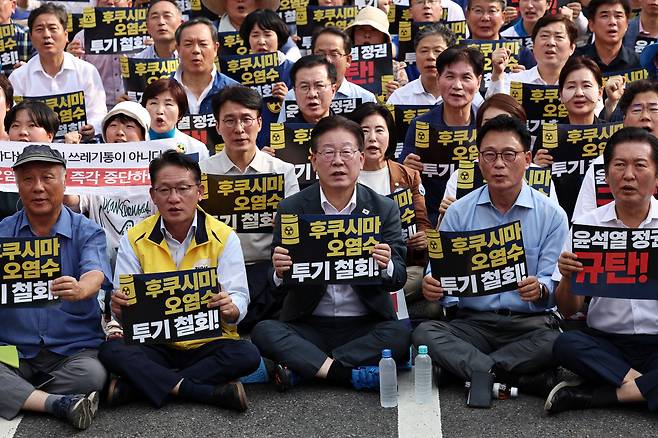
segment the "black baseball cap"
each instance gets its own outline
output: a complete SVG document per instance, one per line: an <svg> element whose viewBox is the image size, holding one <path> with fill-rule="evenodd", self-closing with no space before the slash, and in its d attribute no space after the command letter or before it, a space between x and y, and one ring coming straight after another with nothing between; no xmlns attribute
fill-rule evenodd
<svg viewBox="0 0 658 438"><path fill-rule="evenodd" d="M12 168L15 169L18 167L31 162L45 162L59 164L66 168L66 160L59 151L53 149L49 146L44 144L33 144L25 147L23 151L19 156Z"/></svg>

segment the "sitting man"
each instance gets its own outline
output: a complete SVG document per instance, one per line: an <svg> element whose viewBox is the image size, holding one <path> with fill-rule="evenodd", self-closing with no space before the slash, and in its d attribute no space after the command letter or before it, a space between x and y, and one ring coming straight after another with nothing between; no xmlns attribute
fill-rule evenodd
<svg viewBox="0 0 658 438"><path fill-rule="evenodd" d="M466 232L494 227L519 220L521 224L528 276L518 283L517 290L487 296L462 298L446 297L439 281L428 274L423 280L423 294L430 302L442 299L445 306L458 305L456 317L449 322L431 321L423 323L414 331L413 340L416 345L427 345L433 361L439 365L438 371L446 370L464 380L470 380L473 372L489 372L495 374L497 381L515 385L527 393L546 396L556 381L551 352L554 340L559 335L556 318L549 311L554 305L551 275L568 230L566 214L555 201L528 186L523 176L531 161L531 136L523 123L507 115L500 115L489 121L478 131L477 142L480 169L487 184L454 202L447 211L440 225L440 230Z"/></svg>
<svg viewBox="0 0 658 438"><path fill-rule="evenodd" d="M389 292L401 289L406 281L405 257L406 249L401 237L399 211L396 203L357 182L363 162L364 138L361 127L354 122L338 116L322 119L313 129L311 142L312 164L319 177L318 183L282 201L279 206L274 229L273 249L274 282L285 296L280 320L268 320L258 323L252 331L252 339L263 355L279 364L275 370L275 382L283 392L301 380L310 380L315 377L341 385L375 389L379 388L379 371L376 365L383 349L391 349L394 359L401 360L408 354L410 342L409 329L396 318ZM349 215L354 212L375 215L381 218L381 242L374 246L373 256L382 272L383 283L379 286L336 285L312 286L294 286L282 285L282 279L293 263L287 249L281 247L280 214L334 214Z"/></svg>
<svg viewBox="0 0 658 438"><path fill-rule="evenodd" d="M217 121L216 128L226 143L222 151L201 162L200 167L204 173L226 175L283 174L285 197L289 197L300 190L294 166L259 150L256 144L256 138L262 127L261 113L264 102L257 91L247 87L235 86L226 88L213 98L213 114ZM240 329L250 329L258 321L274 315L280 308L282 300L271 293L269 277L272 237L271 233L252 233L238 233L243 249L249 286L250 300L247 318L241 322Z"/></svg>
<svg viewBox="0 0 658 438"><path fill-rule="evenodd" d="M658 323L656 319L658 312L658 300L607 298L594 296L589 304L586 329L565 332L558 337L553 348L554 357L561 365L586 379L587 383L560 382L548 396L545 406L547 413L558 413L566 410L594 408L634 402L647 402L651 411L658 411ZM642 128L623 128L610 138L604 151L605 176L615 200L576 219L576 223L601 227L630 228L658 228L658 201L653 197L658 181L658 139ZM585 297L572 294L571 279L573 274L583 271L583 265L571 251L572 243L570 238L565 245L565 251L560 255L553 279L559 282L555 295L558 308L566 317L581 309Z"/></svg>
<svg viewBox="0 0 658 438"><path fill-rule="evenodd" d="M28 145L13 166L20 197L25 208L0 222L0 237L58 237L60 246L62 276L52 281L50 291L60 300L59 304L42 307L0 308L0 344L16 345L19 353L19 367L15 369L0 363L0 385L3 393L0 399L0 417L11 419L21 410L46 412L67 420L76 428L85 429L90 425L98 406L98 393L104 385L108 375L96 356L104 335L101 326L101 312L96 298L99 288L110 275L104 233L98 225L62 206L65 187L66 162L60 153L45 145ZM36 382L45 378L46 383L40 387Z"/></svg>
<svg viewBox="0 0 658 438"><path fill-rule="evenodd" d="M131 228L121 239L115 271L115 286L119 285L119 275L186 270L208 265L216 268L220 289L210 300L208 308L220 308L223 336L217 338L152 345L148 344L128 345L121 339L109 340L101 346L100 358L110 371L119 376L111 381L108 391L108 405L120 405L142 395L157 407L161 406L170 394L185 399L242 411L247 410L247 398L241 383L232 381L253 371L260 365L260 354L251 343L239 339L236 326L246 313L249 299L244 262L238 237L229 227L204 212L197 205L203 194L200 168L193 159L174 150L169 150L151 162L149 170L152 184L150 195L159 212ZM112 311L120 319L122 307L128 305L127 296L116 290L112 297Z"/></svg>

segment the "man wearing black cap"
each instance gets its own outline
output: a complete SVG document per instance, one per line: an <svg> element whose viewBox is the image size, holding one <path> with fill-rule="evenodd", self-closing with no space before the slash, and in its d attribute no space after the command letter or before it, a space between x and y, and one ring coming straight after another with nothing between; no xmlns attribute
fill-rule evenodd
<svg viewBox="0 0 658 438"><path fill-rule="evenodd" d="M67 420L78 429L85 429L90 425L98 406L98 394L105 382L107 373L97 358L97 348L103 340L100 308L96 299L98 290L110 273L104 234L98 225L62 206L65 188L66 162L62 155L46 145L29 145L22 152L13 167L19 194L24 208L0 222L0 237L32 238L39 237L58 237L62 276L52 281L49 291L58 299L55 304L44 307L0 308L0 343L18 347L19 368L0 364L0 387L4 389L0 401L0 417L11 419L21 410L46 412Z"/></svg>

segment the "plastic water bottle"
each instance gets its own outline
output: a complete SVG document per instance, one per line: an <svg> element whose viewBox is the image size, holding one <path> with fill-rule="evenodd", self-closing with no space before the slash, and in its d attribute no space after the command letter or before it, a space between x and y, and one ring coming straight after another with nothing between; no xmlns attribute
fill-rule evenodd
<svg viewBox="0 0 658 438"><path fill-rule="evenodd" d="M396 407L398 403L397 372L395 361L391 356L391 351L385 348L382 352L382 358L379 363L380 398L381 406L387 408L392 407Z"/></svg>
<svg viewBox="0 0 658 438"><path fill-rule="evenodd" d="M415 359L414 372L414 377L415 397L416 403L421 404L429 403L431 401L432 383L432 366L431 359L428 355L428 347L424 345L420 345L418 349L418 354Z"/></svg>

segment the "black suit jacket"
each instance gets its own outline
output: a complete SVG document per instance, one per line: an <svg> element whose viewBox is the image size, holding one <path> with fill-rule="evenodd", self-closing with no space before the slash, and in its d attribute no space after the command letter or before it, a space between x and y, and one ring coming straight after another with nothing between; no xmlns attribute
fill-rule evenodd
<svg viewBox="0 0 658 438"><path fill-rule="evenodd" d="M353 212L360 215L366 210L368 215L378 215L381 219L381 243L387 243L391 248L391 258L394 268L392 278L385 278L383 284L378 286L355 285L353 288L369 311L384 320L395 320L396 316L392 303L389 292L401 289L406 281L406 247L402 240L401 231L401 224L398 205L392 199L382 196L365 186L357 183L356 207ZM291 321L311 315L326 292L326 286L286 285L280 285L278 292L285 294L283 307L279 318L284 321ZM281 245L280 220L280 214L324 214L320 201L320 185L316 183L279 203L273 234L273 248Z"/></svg>

